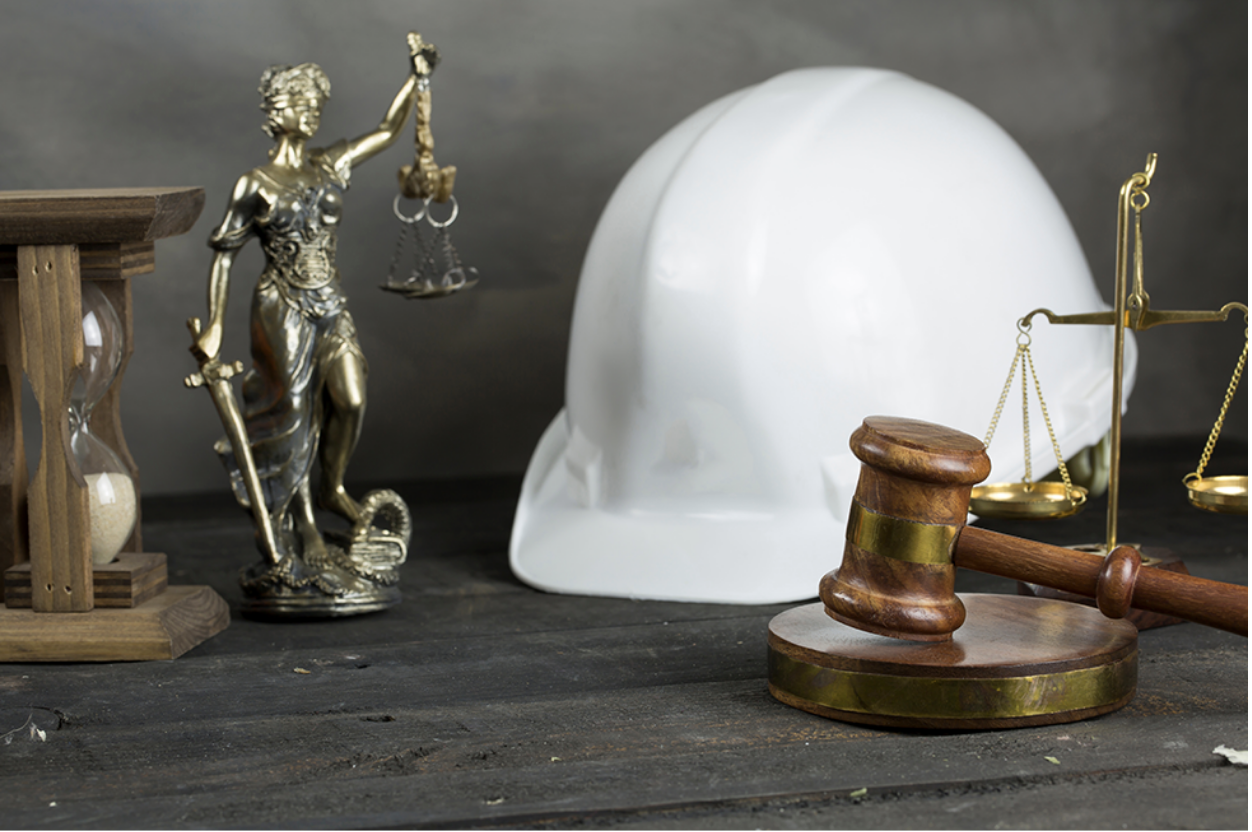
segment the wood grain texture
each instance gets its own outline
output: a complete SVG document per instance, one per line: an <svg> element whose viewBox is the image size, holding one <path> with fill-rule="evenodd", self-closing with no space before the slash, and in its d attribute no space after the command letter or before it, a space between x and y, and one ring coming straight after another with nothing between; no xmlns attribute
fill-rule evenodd
<svg viewBox="0 0 1252 832"><path fill-rule="evenodd" d="M32 572L34 609L39 612L86 612L93 608L88 497L85 481L70 451L67 411L71 386L83 361L83 341L81 321L81 290L76 248L71 245L21 246L18 253L19 297L24 345L25 371L41 413L42 438L40 460L28 492L28 539Z"/></svg>
<svg viewBox="0 0 1252 832"><path fill-rule="evenodd" d="M0 245L77 244L145 242L182 234L190 229L203 210L204 193L202 188L119 188L114 189L30 191L0 191Z"/></svg>
<svg viewBox="0 0 1252 832"><path fill-rule="evenodd" d="M1159 547L1139 547L1143 558L1143 568L1151 568L1184 574L1190 574L1183 560L1175 553ZM1095 607L1096 602L1094 598L1022 581L1019 581L1017 587L1018 594L1044 598L1053 598ZM1125 619L1136 626L1141 631L1157 627L1174 625L1183 623L1184 619L1170 615L1132 608L1125 614Z"/></svg>
<svg viewBox="0 0 1252 832"><path fill-rule="evenodd" d="M31 607L38 612L86 612L94 608L88 502L84 478L70 454L66 409L69 393L83 359L80 282L85 271L117 309L124 333L122 369L93 414L92 431L118 454L134 479L138 498L138 472L121 430L120 395L123 371L133 352L132 313L129 276L154 270L154 241L189 231L203 209L204 194L201 188L130 188L116 189L0 192L0 278L16 278L16 295L11 280L0 280L0 320L5 330L0 351L0 450L6 461L0 469L0 566L8 567L30 557ZM41 458L34 479L26 489L20 410L21 385L15 362L19 357L40 408L42 433ZM122 551L142 552L142 527L138 521Z"/></svg>
<svg viewBox="0 0 1252 832"><path fill-rule="evenodd" d="M1097 597L1105 559L1101 556L1014 537L979 528L966 527L957 540L954 557L958 566L1030 583L1044 585L1090 597ZM1247 636L1248 594L1246 586L1218 582L1165 570L1141 569L1133 586L1128 587L1131 606L1181 618Z"/></svg>
<svg viewBox="0 0 1252 832"><path fill-rule="evenodd" d="M963 599L970 615L951 641L933 644L902 643L831 621L821 603L788 610L771 621L769 629L771 694L787 704L825 717L853 723L931 729L983 730L1073 722L1117 710L1133 698L1136 675L1137 631L1132 625L1102 617L1097 611L1047 599L974 594Z"/></svg>
<svg viewBox="0 0 1252 832"><path fill-rule="evenodd" d="M20 337L21 331L17 282L0 280L0 571L28 559L26 536L26 496L28 480L21 416L23 362Z"/></svg>
<svg viewBox="0 0 1252 832"><path fill-rule="evenodd" d="M967 434L927 422L883 416L867 417L850 439L851 450L863 462L853 502L874 514L918 524L958 529L965 523L971 486L987 476L991 465L982 443ZM894 557L892 552L866 552L849 537L841 567L820 579L819 594L833 619L875 633L926 642L946 641L965 619L965 610L955 594L955 567L951 564L948 549L934 554L943 556L944 563L914 563Z"/></svg>
<svg viewBox="0 0 1252 832"><path fill-rule="evenodd" d="M373 483L395 487L414 511L414 549L401 571L406 600L392 611L348 621L275 624L241 619L175 662L9 665L0 672L0 734L32 720L47 732L45 742L18 734L0 757L6 824L23 828L671 828L989 828L1012 817L1039 828L1240 828L1246 824L1248 777L1211 754L1214 745L1247 746L1247 640L1190 624L1141 633L1139 685L1135 700L1113 713L1072 725L952 734L847 725L783 706L766 691L767 623L790 605L753 606L669 603L541 594L510 574L507 551L520 477L485 482ZM1124 524L1138 539L1186 549L1192 573L1222 580L1246 580L1247 520L1204 516L1177 494L1175 470L1191 464L1202 437L1165 446L1128 441ZM238 566L257 557L251 523L224 487L215 494L145 498L147 545L168 552L172 581L210 585L238 605ZM1101 510L1097 507L1067 523L1003 524L1061 544L1102 537ZM1014 591L1013 582L961 569L959 592Z"/></svg>
<svg viewBox="0 0 1252 832"><path fill-rule="evenodd" d="M77 615L44 615L29 609L0 608L0 662L90 662L145 661L176 658L229 626L229 608L217 593L205 586L175 586L144 604L133 608L99 609Z"/></svg>
<svg viewBox="0 0 1252 832"><path fill-rule="evenodd" d="M907 479L932 483L972 485L985 479L990 472L990 462L982 442L974 437L954 429L920 420L887 416L869 416L853 434L849 443L856 456L872 468L889 471Z"/></svg>
<svg viewBox="0 0 1252 832"><path fill-rule="evenodd" d="M80 270L84 278L96 280L119 279L153 272L155 268L155 243L148 241L144 242L80 244ZM7 279L16 280L17 274L16 258L17 245L0 246L0 281Z"/></svg>
<svg viewBox="0 0 1252 832"><path fill-rule="evenodd" d="M1180 783L1187 783L1185 826L1242 827L1247 817L1247 771L1224 766L1197 737L1213 737L1238 748L1247 745L1247 641L1189 624L1141 634L1140 689L1131 704L1102 718L1064 726L945 735L850 726L784 707L765 691L764 632L782 607L683 604L547 595L522 586L509 573L507 547L519 480L498 483L392 484L414 509L415 547L402 569L406 600L392 611L346 623L279 625L240 620L175 663L10 666L0 678L0 725L15 730L33 713L48 740L7 745L0 783L9 799L6 817L13 826L102 827L125 823L132 828L263 826L345 828L473 826L731 828L861 825L875 827L993 825L1026 804L1037 826L1099 828L1109 816L1133 828L1159 828L1178 815ZM1175 498L1173 468L1192 464L1199 439L1166 447L1129 443L1125 523L1139 538L1187 548L1192 572L1234 581L1246 574L1246 520L1204 517ZM223 487L222 493L148 499L145 527L149 545L169 552L172 578L211 585L235 604L240 560L256 557L250 522ZM1100 538L1103 519L1095 508L1067 523L1020 525L1059 544ZM1010 581L961 570L961 591L1014 591Z"/></svg>
<svg viewBox="0 0 1252 832"><path fill-rule="evenodd" d="M145 553L123 552L112 563L93 567L94 607L127 608L140 606L165 591L168 584L167 558L163 553ZM8 568L4 574L4 605L10 608L31 608L31 568L29 562Z"/></svg>
<svg viewBox="0 0 1252 832"><path fill-rule="evenodd" d="M996 678L1028 675L1062 669L1084 669L1126 657L1137 648L1137 631L1126 622L1108 619L1092 609L1049 599L1028 598L1020 596L974 593L962 595L971 616L951 642L925 644L887 639L830 622L813 603L791 609L770 628L770 634L785 637L791 644L779 648L787 655L834 669L879 674L905 674L921 678Z"/></svg>
<svg viewBox="0 0 1252 832"><path fill-rule="evenodd" d="M1137 552L1123 546L1106 557L963 526L974 475L986 476L988 462L981 442L965 434L928 423L872 416L852 435L851 446L863 463L855 504L876 514L889 541L931 540L918 532L925 526L948 526L961 531L947 555L956 566L1097 598L1097 607L1114 616L1132 607L1164 613L1247 636L1247 588L1154 569L1139 570ZM963 612L952 590L954 579L933 569L936 557L919 558L913 552L865 551L850 538L842 565L820 581L819 594L833 619L868 632L916 641L941 641L962 624Z"/></svg>

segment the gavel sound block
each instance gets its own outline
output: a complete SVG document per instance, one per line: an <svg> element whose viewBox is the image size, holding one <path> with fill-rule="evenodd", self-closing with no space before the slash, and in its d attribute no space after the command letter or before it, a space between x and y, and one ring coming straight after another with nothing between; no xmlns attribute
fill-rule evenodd
<svg viewBox="0 0 1252 832"><path fill-rule="evenodd" d="M1103 557L964 526L971 487L989 475L990 464L981 441L961 432L921 421L870 416L849 442L863 466L850 516L843 563L819 583L820 602L779 614L769 626L769 678L771 694L785 703L819 715L850 722L901 727L983 729L1072 722L1116 710L1132 699L1137 683L1137 628L1121 618L1133 605L1247 635L1247 588L1158 570L1139 570L1139 555L1125 546ZM1057 600L1008 595L954 594L957 565L1097 598L1097 609Z"/></svg>

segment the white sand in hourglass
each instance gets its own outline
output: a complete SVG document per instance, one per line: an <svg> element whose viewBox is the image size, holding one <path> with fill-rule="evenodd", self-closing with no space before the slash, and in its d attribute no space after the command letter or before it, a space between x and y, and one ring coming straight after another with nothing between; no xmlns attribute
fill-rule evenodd
<svg viewBox="0 0 1252 832"><path fill-rule="evenodd" d="M133 482L128 476L116 473L86 474L89 497L89 510L93 564L100 566L111 562L133 530L136 518L136 496Z"/></svg>

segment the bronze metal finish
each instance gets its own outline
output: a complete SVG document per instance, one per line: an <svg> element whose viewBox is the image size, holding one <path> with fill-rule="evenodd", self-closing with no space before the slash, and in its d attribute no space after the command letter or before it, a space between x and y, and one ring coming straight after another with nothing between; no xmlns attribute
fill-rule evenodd
<svg viewBox="0 0 1252 832"><path fill-rule="evenodd" d="M224 218L208 240L215 253L210 271L207 320L193 327L193 352L202 370L187 380L207 384L227 428L228 438L217 445L239 503L253 514L263 561L242 575L246 612L292 617L349 615L383 608L399 602L398 568L408 554L409 518L407 507L394 492L373 491L359 502L347 493L343 479L360 434L366 403L367 366L345 298L335 257L345 195L353 169L395 142L428 81L438 54L411 32L408 75L377 128L358 137L318 148L310 147L331 89L329 81L317 64L276 65L263 72L260 89L266 120L263 130L276 141L268 162L244 174L235 184ZM222 363L219 356L232 269L237 252L254 236L265 254L265 267L255 289L252 307L252 366L243 379L242 407L236 404L229 380L232 365ZM316 526L311 478L315 461L322 472L316 503L353 524L346 537L325 536ZM424 181L442 187L438 169L427 169Z"/></svg>
<svg viewBox="0 0 1252 832"><path fill-rule="evenodd" d="M452 240L449 228L458 216L459 206L453 192L457 170L455 166L438 167L433 158L434 140L431 128L431 102L430 79L440 59L438 50L414 31L408 37L410 51L418 68L419 79L415 99L416 122L414 164L401 166L397 174L401 190L393 202L393 211L401 224L387 279L379 288L399 294L408 299L437 299L472 287L478 283L478 269L464 264ZM402 279L398 277L397 270L409 236L412 240L414 262L409 277ZM421 209L409 216L400 211L400 197L424 200ZM451 204L451 211L445 219L435 220L431 202ZM423 219L430 229L429 238L421 227Z"/></svg>
<svg viewBox="0 0 1252 832"><path fill-rule="evenodd" d="M951 549L958 531L950 526L915 522L873 512L854 502L851 507L848 521L847 540L852 544L868 552L911 563L947 564L952 561Z"/></svg>
<svg viewBox="0 0 1252 832"><path fill-rule="evenodd" d="M413 164L401 167L397 174L401 192L406 198L432 200L438 203L445 203L451 198L457 170L455 166L439 167L433 158L434 140L430 125L431 121L431 105L430 78L440 61L439 50L432 44L426 43L418 32L410 32L407 37L410 53L413 57L419 81L415 97L416 122L415 127L415 159Z"/></svg>
<svg viewBox="0 0 1252 832"><path fill-rule="evenodd" d="M224 364L216 358L199 355L200 371L184 378L184 384L188 389L204 386L209 392L225 428L232 452L237 460L261 543L262 553L272 565L277 565L281 559L270 518L266 510L262 489L243 420L229 379L243 372L243 361ZM202 327L200 319L193 317L186 322L193 339L193 355Z"/></svg>
<svg viewBox="0 0 1252 832"><path fill-rule="evenodd" d="M976 486L971 493L971 510L982 516L1023 519L1061 518L1079 513L1086 504L1088 493L1084 487L1074 485L1053 428L1030 350L1030 320L1024 319L1018 322L1017 348L1005 383L984 440L984 446L990 447L1019 363L1022 377L1022 413L1025 471L1021 483L998 483ZM1032 473L1028 374L1033 380L1037 398L1058 467L1060 487L1055 484L1042 485L1035 482Z"/></svg>

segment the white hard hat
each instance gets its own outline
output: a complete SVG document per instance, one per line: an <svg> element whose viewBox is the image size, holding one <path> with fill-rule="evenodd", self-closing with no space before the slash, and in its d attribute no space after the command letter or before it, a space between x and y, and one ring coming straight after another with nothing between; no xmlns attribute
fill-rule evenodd
<svg viewBox="0 0 1252 832"><path fill-rule="evenodd" d="M618 185L597 226L581 272L571 334L565 406L540 439L525 477L510 544L510 565L520 580L543 590L578 594L704 602L779 603L813 597L822 574L838 566L859 463L848 448L849 436L866 415L885 414L928 420L984 436L1016 348L1017 320L1039 306L1064 314L1106 309L1063 210L1032 162L1003 130L967 102L896 72L857 68L820 68L790 72L715 101L677 125L643 154ZM1049 324L1036 317L1032 353L1056 435L1065 457L1099 441L1110 428L1112 327ZM1011 396L992 446L993 480L1019 480L1024 469L1019 391ZM1041 474L1056 467L1051 444L1037 412L1032 415L1032 467ZM1128 338L1125 392L1129 396L1136 353ZM1109 184L1111 232L1117 182Z"/></svg>

